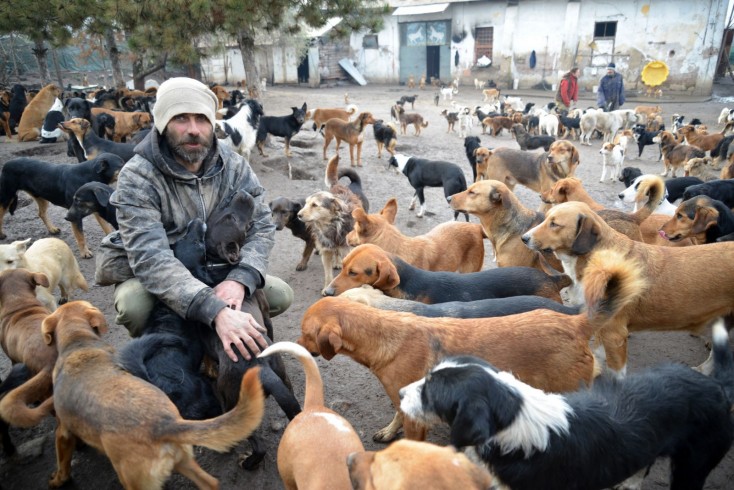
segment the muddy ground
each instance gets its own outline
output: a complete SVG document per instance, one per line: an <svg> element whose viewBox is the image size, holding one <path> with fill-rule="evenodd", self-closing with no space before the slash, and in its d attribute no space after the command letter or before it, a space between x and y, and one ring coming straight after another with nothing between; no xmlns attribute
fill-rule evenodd
<svg viewBox="0 0 734 490"><path fill-rule="evenodd" d="M345 86L324 88L272 87L262 97L267 115L288 115L291 106L342 107L345 91L361 111L369 110L378 118L389 120L389 106L402 95L419 94L414 108L430 122L419 138L412 133L398 138L399 152L456 162L470 178L471 172L465 157L462 138L446 132L446 121L438 115L450 102L442 100L436 107L432 91L408 90L399 86ZM373 442L371 435L390 421L394 410L376 378L365 368L344 356L337 356L331 361L317 359L324 380L326 401L353 424L367 449L378 450L384 446ZM292 143L294 155L289 161L283 155L282 139L271 142L267 159L254 154L252 164L268 192L268 200L278 196L303 197L323 188L322 137L311 131L309 122ZM429 214L420 220L407 207L413 192L405 176L386 171L386 159L377 160L376 146L370 128L364 142L364 166L359 171L373 210L378 211L391 196L399 199L397 225L405 234L418 235L453 217L440 188L426 191ZM277 444L288 421L275 403L268 399L266 416L259 432L267 442L267 457L255 471L248 472L237 467L238 458L248 450L246 441L227 454L219 454L197 447L195 456L205 470L220 479L222 488L282 489L276 466ZM311 257L307 271L295 272L303 244L287 231L278 232L269 272L287 281L296 293L292 308L274 319L276 340L296 340L300 332L300 320L305 309L320 298L323 273L319 257ZM11 436L19 448L19 456L0 460L0 488L24 490L45 488L56 461L53 440L54 421L50 418L34 429L12 429ZM709 337L694 337L685 333L635 333L630 340L630 372L669 360L696 366L709 355L704 343ZM90 448L81 448L74 454L72 480L66 488L102 490L121 488L107 459ZM111 287L93 286L94 259L81 259L62 208L52 207L50 215L62 231L60 237L70 244L91 287L89 293L77 292L75 298L88 300L101 309L111 325L114 319ZM581 161L577 174L593 197L608 206L618 207L616 196L623 188L623 183L600 183L600 142L596 139L591 147L580 147ZM734 100L718 97L708 100L668 95L650 102L662 105L666 121L673 112L697 117L714 130L720 109ZM22 208L5 220L6 244L14 240L49 236L38 216L35 204L23 195ZM3 137L0 141L0 163L21 156L32 156L46 161L71 163L64 143L46 144L9 142ZM729 453L707 480L706 489L733 488L734 450ZM658 173L663 170L655 149L649 146L638 161L635 147L626 163L640 168L645 172ZM647 490L667 487L668 462L658 462L643 486ZM299 363L286 359L297 397L303 398L303 378ZM480 104L481 94L472 87L462 87L455 99L466 106ZM480 136L485 147L518 147L507 132L498 137ZM103 235L95 220L88 218L85 226L90 248L94 251ZM130 338L123 328L114 324L105 339L119 347ZM521 92L523 100L541 105L551 101L553 92ZM515 190L525 204L534 208L540 203L536 195L520 186ZM165 486L170 489L195 488L190 482L176 475ZM430 434L430 440L445 445L448 431L441 427ZM6 375L10 363L0 352L0 375ZM593 105L592 94L582 94L579 106ZM494 267L488 242L485 267ZM341 148L342 162L348 162L348 148ZM624 107L632 107L645 101L632 99ZM718 88L719 96L732 95L728 89ZM478 135L481 131L475 126L471 134ZM288 163L295 179L289 179ZM302 448L311 452L319 448Z"/></svg>

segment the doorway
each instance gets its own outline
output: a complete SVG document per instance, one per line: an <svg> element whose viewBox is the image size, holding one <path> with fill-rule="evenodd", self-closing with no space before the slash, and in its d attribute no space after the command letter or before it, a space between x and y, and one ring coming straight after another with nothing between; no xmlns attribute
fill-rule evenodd
<svg viewBox="0 0 734 490"><path fill-rule="evenodd" d="M436 79L440 79L440 69L441 65L440 46L426 46L426 71L427 79L429 80L432 78Z"/></svg>
<svg viewBox="0 0 734 490"><path fill-rule="evenodd" d="M309 83L309 58L306 54L302 59L297 69L298 83Z"/></svg>

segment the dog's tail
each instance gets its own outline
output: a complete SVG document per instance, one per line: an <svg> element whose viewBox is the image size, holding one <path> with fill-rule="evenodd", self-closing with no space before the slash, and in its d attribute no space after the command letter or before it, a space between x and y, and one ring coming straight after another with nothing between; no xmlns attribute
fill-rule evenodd
<svg viewBox="0 0 734 490"><path fill-rule="evenodd" d="M632 302L638 299L648 287L647 281L642 277L640 263L615 250L603 250L591 255L588 261L583 278L584 295L587 307L587 314L592 323L598 325L614 316Z"/></svg>
<svg viewBox="0 0 734 490"><path fill-rule="evenodd" d="M428 121L424 121L421 126L424 128L426 128L428 125Z"/></svg>
<svg viewBox="0 0 734 490"><path fill-rule="evenodd" d="M358 111L358 107L354 104L348 104L346 108L346 112L351 116L357 113Z"/></svg>
<svg viewBox="0 0 734 490"><path fill-rule="evenodd" d="M174 424L168 426L165 433L161 434L161 440L201 446L220 452L226 451L237 443L250 436L262 421L264 410L264 392L259 378L260 374L260 367L255 367L246 372L241 382L238 404L231 410L217 417L206 420L179 420Z"/></svg>
<svg viewBox="0 0 734 490"><path fill-rule="evenodd" d="M332 157L328 162L326 169L325 176L325 185L329 188L338 183L339 176L338 171L339 155L337 154Z"/></svg>
<svg viewBox="0 0 734 490"><path fill-rule="evenodd" d="M729 345L729 333L722 318L720 318L714 323L712 331L714 364L713 377L720 383L725 392L730 405L734 404L734 356Z"/></svg>
<svg viewBox="0 0 734 490"><path fill-rule="evenodd" d="M635 212L630 215L638 225L651 215L666 196L666 189L665 184L662 178L656 175L652 175L644 179L639 184L637 193L643 193L647 196L647 200L644 205Z"/></svg>
<svg viewBox="0 0 734 490"><path fill-rule="evenodd" d="M351 168L342 168L338 170L338 179L341 179L342 177L346 177L350 180L350 184L355 184L361 187L361 178L355 170Z"/></svg>
<svg viewBox="0 0 734 490"><path fill-rule="evenodd" d="M9 424L16 427L29 428L37 425L53 411L53 397L49 396L52 391L52 373L50 368L40 371L26 382L8 392L0 402L0 417ZM31 408L30 404L43 400L38 406ZM3 389L10 389L7 385L3 384Z"/></svg>
<svg viewBox="0 0 734 490"><path fill-rule="evenodd" d="M304 348L297 343L283 341L275 343L264 350L258 357L261 357L276 353L289 353L295 356L303 366L305 374L305 395L303 409L316 408L324 406L323 382L319 370L318 366L310 353Z"/></svg>

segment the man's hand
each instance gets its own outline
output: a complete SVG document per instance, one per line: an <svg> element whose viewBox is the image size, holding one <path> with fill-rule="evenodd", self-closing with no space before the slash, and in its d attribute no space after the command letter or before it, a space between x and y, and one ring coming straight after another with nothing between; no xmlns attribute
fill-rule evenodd
<svg viewBox="0 0 734 490"><path fill-rule="evenodd" d="M232 347L232 343L247 361L252 357L245 345L255 354L259 353L261 348L267 348L267 343L262 334L266 333L266 329L257 323L251 314L240 311L245 295L245 287L236 281L226 280L214 287L215 295L227 303L228 307L220 311L214 319L215 329L223 344L224 350L235 363L238 359Z"/></svg>

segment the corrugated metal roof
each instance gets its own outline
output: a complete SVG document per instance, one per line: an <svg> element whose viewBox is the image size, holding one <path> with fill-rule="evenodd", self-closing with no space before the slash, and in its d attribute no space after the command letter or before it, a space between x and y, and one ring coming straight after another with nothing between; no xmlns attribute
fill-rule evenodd
<svg viewBox="0 0 734 490"><path fill-rule="evenodd" d="M392 14L394 16L417 15L422 14L436 13L443 12L448 7L449 3L435 3L433 4L429 4L410 6L401 6L396 9Z"/></svg>

